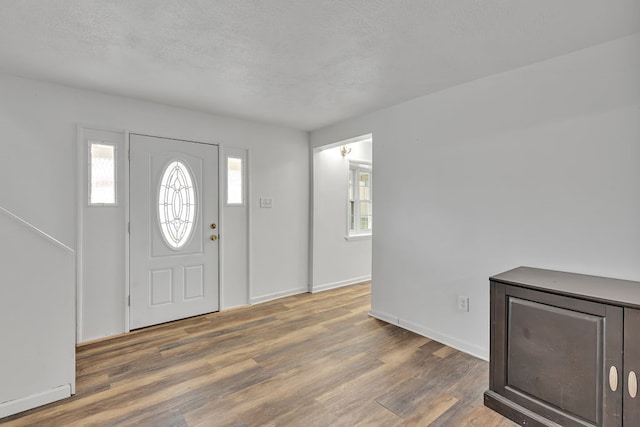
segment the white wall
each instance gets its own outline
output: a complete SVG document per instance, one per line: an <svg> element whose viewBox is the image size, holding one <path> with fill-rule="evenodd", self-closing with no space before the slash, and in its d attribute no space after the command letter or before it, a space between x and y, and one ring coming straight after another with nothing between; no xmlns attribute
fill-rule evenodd
<svg viewBox="0 0 640 427"><path fill-rule="evenodd" d="M640 33L615 41L469 83L313 132L311 136L312 148L364 133L373 133L375 165L372 314L487 359L489 336L488 276L521 265L640 280L640 60ZM456 311L456 295L470 295L470 313Z"/></svg>
<svg viewBox="0 0 640 427"><path fill-rule="evenodd" d="M368 140L348 144L351 151L347 156L343 157L340 152L340 146L314 151L313 174L313 267L311 291L314 292L369 280L371 276L371 238L347 240L347 208L349 161L372 162L372 142Z"/></svg>
<svg viewBox="0 0 640 427"><path fill-rule="evenodd" d="M2 241L0 248L0 418L70 396L75 390L75 312L74 307L75 283L75 255L73 250L22 221L4 209L0 209L0 234Z"/></svg>
<svg viewBox="0 0 640 427"><path fill-rule="evenodd" d="M77 210L76 195L77 123L94 128L110 128L158 136L214 143L248 149L250 158L250 218L252 233L249 244L251 264L251 300L259 300L308 290L309 154L307 134L297 130L216 116L168 106L76 89L0 74L0 127L2 131L0 181L11 185L0 185L0 204L45 231L72 248L76 247ZM84 329L92 332L81 339L86 341L122 332L116 319L124 318L124 306L114 306L109 317L95 317ZM260 209L255 202L259 196L274 197L273 209ZM112 301L124 300L124 287L115 282L111 292L120 294ZM223 289L223 295L236 295L233 289ZM239 304L235 296L231 305ZM105 301L93 301L98 305Z"/></svg>

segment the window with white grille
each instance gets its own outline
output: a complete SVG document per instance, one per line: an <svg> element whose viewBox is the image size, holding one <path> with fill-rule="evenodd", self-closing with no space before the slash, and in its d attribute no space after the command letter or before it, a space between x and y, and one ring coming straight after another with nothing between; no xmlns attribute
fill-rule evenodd
<svg viewBox="0 0 640 427"><path fill-rule="evenodd" d="M357 235L364 235L372 233L372 170L371 165L360 163L351 162L349 170L348 197L348 232L350 236Z"/></svg>

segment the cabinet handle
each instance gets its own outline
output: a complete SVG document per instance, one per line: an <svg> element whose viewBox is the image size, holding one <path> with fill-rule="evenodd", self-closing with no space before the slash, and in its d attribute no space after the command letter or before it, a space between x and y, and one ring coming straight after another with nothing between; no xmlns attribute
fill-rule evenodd
<svg viewBox="0 0 640 427"><path fill-rule="evenodd" d="M618 374L617 370L615 366L611 366L610 368L609 375L609 384L611 391L615 392L617 390L618 386Z"/></svg>
<svg viewBox="0 0 640 427"><path fill-rule="evenodd" d="M637 394L637 387L638 389L637 379L636 375L634 371L630 371L628 377L628 391L631 398L635 398Z"/></svg>

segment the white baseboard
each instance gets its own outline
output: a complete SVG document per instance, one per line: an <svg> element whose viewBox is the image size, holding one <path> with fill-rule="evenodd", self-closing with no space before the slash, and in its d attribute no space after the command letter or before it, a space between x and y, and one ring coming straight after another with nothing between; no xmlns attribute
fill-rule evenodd
<svg viewBox="0 0 640 427"><path fill-rule="evenodd" d="M433 330L425 326L399 318L388 313L372 310L370 310L369 315L380 320L393 324L400 327L446 345L483 360L489 361L489 353L488 349L476 345Z"/></svg>
<svg viewBox="0 0 640 427"><path fill-rule="evenodd" d="M368 276L363 276L349 279L330 283L319 285L312 285L311 289L311 293L314 293L346 286L364 282L371 280L371 275L366 275Z"/></svg>
<svg viewBox="0 0 640 427"><path fill-rule="evenodd" d="M370 316L383 321L394 325L399 326L399 318L388 313L383 312L375 310L371 309L373 310L368 311Z"/></svg>
<svg viewBox="0 0 640 427"><path fill-rule="evenodd" d="M285 297L302 293L306 293L310 291L307 286L304 287L291 289L261 296L255 297L250 298L250 304L256 304L273 300Z"/></svg>
<svg viewBox="0 0 640 427"><path fill-rule="evenodd" d="M239 308L246 307L250 306L250 304L237 304L237 305L221 307L219 311L221 312L225 311L234 310Z"/></svg>
<svg viewBox="0 0 640 427"><path fill-rule="evenodd" d="M0 418L6 417L59 400L70 397L71 395L71 388L70 384L67 384L26 397L0 403Z"/></svg>

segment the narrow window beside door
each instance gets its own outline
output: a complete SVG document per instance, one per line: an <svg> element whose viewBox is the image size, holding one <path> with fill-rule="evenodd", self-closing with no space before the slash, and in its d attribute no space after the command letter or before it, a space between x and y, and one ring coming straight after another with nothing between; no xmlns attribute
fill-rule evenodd
<svg viewBox="0 0 640 427"><path fill-rule="evenodd" d="M244 201L243 186L243 158L235 157L227 156L227 205L243 205Z"/></svg>
<svg viewBox="0 0 640 427"><path fill-rule="evenodd" d="M117 186L116 171L116 145L90 141L88 149L88 179L89 177L88 196L89 206L117 206L117 195L116 190Z"/></svg>

